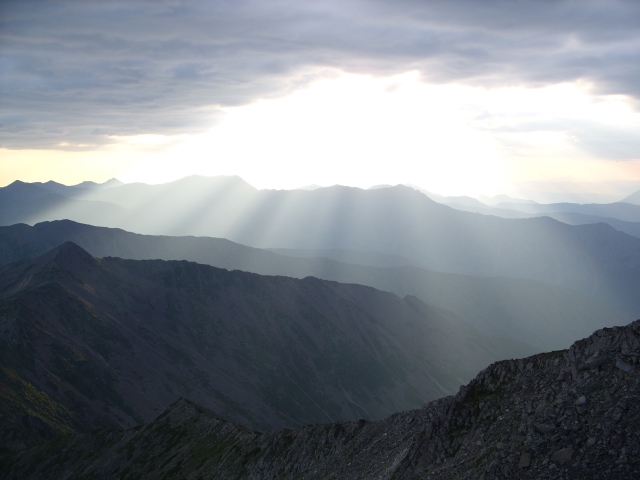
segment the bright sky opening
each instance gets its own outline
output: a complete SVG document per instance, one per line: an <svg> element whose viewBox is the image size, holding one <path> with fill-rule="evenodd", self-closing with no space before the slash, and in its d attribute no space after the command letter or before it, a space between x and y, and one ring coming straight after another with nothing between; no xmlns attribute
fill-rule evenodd
<svg viewBox="0 0 640 480"><path fill-rule="evenodd" d="M599 141L619 141L620 133L640 131L640 115L624 96L595 96L586 85L575 83L536 88L484 88L459 85L433 85L422 81L416 71L384 78L361 75L337 74L283 97L225 109L222 121L201 135L145 135L114 137L115 143L88 151L72 152L56 150L2 150L4 185L16 177L34 181L54 180L68 184L88 179L102 181L114 176L126 182L162 183L190 175L238 175L259 188L290 189L310 184L328 185L339 184L365 188L378 184L412 183L445 195L475 195L505 192L513 182L566 180L591 182L601 180L640 180L640 160L619 161L601 156L589 133L594 131L615 137Z"/></svg>

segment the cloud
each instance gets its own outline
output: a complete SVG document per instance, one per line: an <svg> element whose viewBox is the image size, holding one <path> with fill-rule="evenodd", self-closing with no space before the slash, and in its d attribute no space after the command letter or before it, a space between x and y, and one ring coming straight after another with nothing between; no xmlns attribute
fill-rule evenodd
<svg viewBox="0 0 640 480"><path fill-rule="evenodd" d="M385 76L417 69L425 81L436 83L453 82L486 86L538 86L581 80L593 85L595 93L627 95L640 100L640 3L620 1L343 1L266 1L40 2L3 1L0 5L0 145L9 148L88 148L110 142L114 136L142 134L172 135L204 131L222 118L222 108L286 94L334 70Z"/></svg>

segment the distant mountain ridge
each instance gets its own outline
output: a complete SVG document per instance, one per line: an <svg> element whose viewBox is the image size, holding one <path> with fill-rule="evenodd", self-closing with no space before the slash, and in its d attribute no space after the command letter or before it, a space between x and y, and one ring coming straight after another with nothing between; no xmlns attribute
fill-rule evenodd
<svg viewBox="0 0 640 480"><path fill-rule="evenodd" d="M498 203L494 205L495 208L508 209L530 214L571 213L603 217L608 217L627 222L640 222L640 206L625 202L617 202L606 204L583 204L567 203L545 204L509 203Z"/></svg>
<svg viewBox="0 0 640 480"><path fill-rule="evenodd" d="M515 198L505 194L501 194L490 197L482 195L478 198L481 202L491 206L496 204L505 202L516 203L536 204L537 202L527 199Z"/></svg>
<svg viewBox="0 0 640 480"><path fill-rule="evenodd" d="M640 205L640 189L632 194L626 197L622 200L622 202L631 203L631 204Z"/></svg>
<svg viewBox="0 0 640 480"><path fill-rule="evenodd" d="M619 231L636 237L640 237L640 222L625 221L617 218L594 215L571 211L573 206L578 207L574 210L584 211L583 205L574 204L566 208L565 211L548 211L543 208L539 208L543 213L528 213L513 208L513 204L508 208L499 208L496 206L480 206L464 202L460 203L456 202L448 202L447 205L459 210L487 215L491 215L509 219L518 219L542 217L548 217L569 225L584 225L600 223L604 223L611 226ZM611 214L616 215L615 212L605 210L604 214Z"/></svg>
<svg viewBox="0 0 640 480"><path fill-rule="evenodd" d="M81 198L87 202L103 201L102 207L116 208L102 213L96 208L85 209L92 219L81 221L148 234L213 236L260 248L321 249L338 249L374 251L405 257L415 264L439 271L469 275L526 278L566 287L616 306L635 315L640 312L640 238L632 237L601 224L570 226L548 218L506 219L460 211L434 202L423 194L405 186L368 190L336 186L309 191L257 190L238 177L190 177L164 185L129 184L93 192ZM4 218L11 215L14 223L19 215L11 207L3 211ZM63 213L51 210L46 216L61 218ZM628 208L640 208L630 204L618 204Z"/></svg>
<svg viewBox="0 0 640 480"><path fill-rule="evenodd" d="M435 272L409 265L402 258L383 254L343 250L299 251L278 250L281 254L297 256L293 258L215 238L197 237L163 237L145 236L120 230L89 226L68 221L41 223L33 227L22 225L0 228L0 265L37 256L67 241L73 241L96 257L114 256L132 259L188 260L223 268L247 271L265 275L283 275L296 278L311 276L334 281L367 285L402 296L413 295L428 303L454 312L486 334L511 340L520 355L567 347L573 339L605 326L621 325L630 321L633 317L570 290L523 279L501 278L483 278ZM389 264L399 266L392 268L374 268Z"/></svg>
<svg viewBox="0 0 640 480"><path fill-rule="evenodd" d="M131 214L124 207L108 202L83 200L70 195L74 192L84 193L90 190L56 184L33 184L17 181L10 185L0 189L0 203L3 207L0 211L0 224L7 225L18 223L28 223L33 224L47 220L61 220L70 218L82 222L91 222L98 218L104 223L114 223Z"/></svg>

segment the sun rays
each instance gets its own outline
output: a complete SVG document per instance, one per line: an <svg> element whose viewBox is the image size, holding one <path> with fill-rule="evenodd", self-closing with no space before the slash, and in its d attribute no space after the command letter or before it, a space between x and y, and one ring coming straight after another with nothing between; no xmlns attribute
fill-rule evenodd
<svg viewBox="0 0 640 480"><path fill-rule="evenodd" d="M476 195L514 192L515 182L564 180L577 181L640 179L640 160L631 157L639 148L636 132L640 125L640 114L632 109L625 96L595 96L589 86L580 82L536 88L510 87L492 89L459 85L437 85L424 83L415 71L389 77L340 74L318 81L288 95L226 110L223 120L201 135L112 137L113 143L95 150L79 152L2 150L2 163L11 166L4 175L16 175L21 166L64 183L67 176L95 179L116 176L128 182L162 183L191 175L238 175L258 188L290 189L309 184L357 186L363 188L378 184L413 183L434 192L450 195ZM69 168L53 169L63 156Z"/></svg>

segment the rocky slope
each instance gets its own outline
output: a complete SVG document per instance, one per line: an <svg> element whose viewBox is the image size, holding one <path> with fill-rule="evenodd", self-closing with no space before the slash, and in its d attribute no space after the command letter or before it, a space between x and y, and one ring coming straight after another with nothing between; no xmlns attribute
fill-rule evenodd
<svg viewBox="0 0 640 480"><path fill-rule="evenodd" d="M87 479L122 478L158 479L163 478L270 479L499 479L638 479L640 472L640 320L628 326L602 330L564 350L492 364L455 395L437 400L420 409L396 414L384 420L312 425L296 430L257 432L220 419L210 411L182 398L148 425L125 431L106 431L74 437L65 442L51 443L1 460L1 479L26 478Z"/></svg>
<svg viewBox="0 0 640 480"><path fill-rule="evenodd" d="M402 298L361 285L347 285L310 278L269 277L181 261L96 259L73 243L66 243L42 256L0 268L0 415L0 447L19 450L38 438L97 428L126 428L151 420L179 397L188 397L233 420L258 428L298 427L305 424L363 418L378 419L451 393L498 356L510 355L511 345L484 336L450 312L429 306L414 297Z"/></svg>

